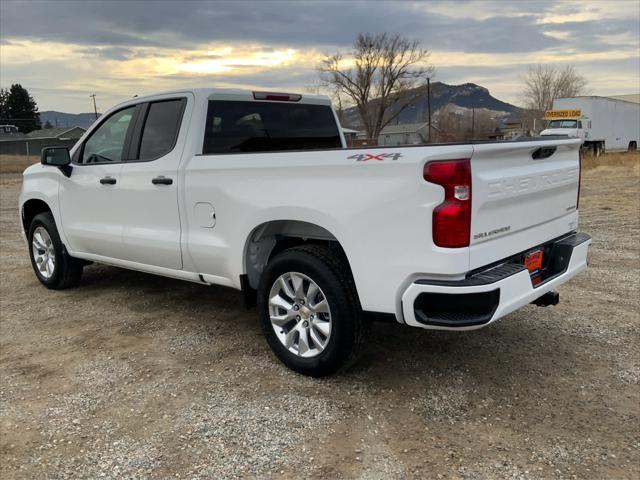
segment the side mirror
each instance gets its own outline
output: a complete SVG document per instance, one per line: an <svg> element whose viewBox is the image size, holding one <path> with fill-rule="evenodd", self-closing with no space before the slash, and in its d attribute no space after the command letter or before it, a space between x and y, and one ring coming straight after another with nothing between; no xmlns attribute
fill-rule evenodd
<svg viewBox="0 0 640 480"><path fill-rule="evenodd" d="M68 147L57 146L59 147L46 147L42 149L41 158L41 164L59 167L70 165L71 161Z"/></svg>

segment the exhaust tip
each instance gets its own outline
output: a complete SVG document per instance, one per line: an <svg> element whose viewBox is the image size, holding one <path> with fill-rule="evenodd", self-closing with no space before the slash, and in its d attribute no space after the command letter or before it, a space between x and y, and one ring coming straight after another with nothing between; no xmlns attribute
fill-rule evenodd
<svg viewBox="0 0 640 480"><path fill-rule="evenodd" d="M544 307L549 306L554 306L558 304L560 299L559 293L555 291L549 291L537 299L532 302L534 304L538 306Z"/></svg>

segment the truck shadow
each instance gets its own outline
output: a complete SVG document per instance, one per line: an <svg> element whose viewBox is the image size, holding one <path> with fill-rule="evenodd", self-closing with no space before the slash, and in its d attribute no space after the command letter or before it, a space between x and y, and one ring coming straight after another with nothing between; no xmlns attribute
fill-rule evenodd
<svg viewBox="0 0 640 480"><path fill-rule="evenodd" d="M374 322L371 336L361 361L350 369L324 381L340 388L351 381L377 388L401 388L409 383L431 385L436 381L450 382L463 381L490 389L511 391L514 385L527 384L529 388L556 375L559 367L567 368L574 364L575 342L561 327L561 319L549 308L527 307L481 330L465 332L449 332L421 330L390 322ZM242 360L234 350L232 342L243 342L244 356L251 356L251 363L276 374L283 368L272 356L263 338L256 310L245 310L240 292L223 287L207 286L105 266L92 266L87 269L77 293L89 302L97 298L109 302L116 302L130 316L125 334L143 335L152 330L173 329L172 335L204 336L203 340L212 344L201 353L216 361L235 363ZM194 357L185 352L184 363L194 362ZM220 346L221 336L230 341L225 347ZM319 380L298 378L303 382L312 382L309 387Z"/></svg>

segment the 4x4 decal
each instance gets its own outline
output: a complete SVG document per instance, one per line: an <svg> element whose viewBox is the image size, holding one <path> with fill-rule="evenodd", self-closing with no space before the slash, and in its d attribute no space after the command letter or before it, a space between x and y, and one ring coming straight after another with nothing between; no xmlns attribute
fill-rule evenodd
<svg viewBox="0 0 640 480"><path fill-rule="evenodd" d="M357 154L346 157L349 159L354 159L359 162L365 162L363 161L373 160L382 161L385 159L397 160L402 157L402 153L387 153L373 154L366 153L362 154Z"/></svg>

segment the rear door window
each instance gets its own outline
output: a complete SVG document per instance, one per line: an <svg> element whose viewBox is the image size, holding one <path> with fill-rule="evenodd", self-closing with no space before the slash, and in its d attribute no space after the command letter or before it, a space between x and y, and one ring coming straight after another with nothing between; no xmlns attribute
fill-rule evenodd
<svg viewBox="0 0 640 480"><path fill-rule="evenodd" d="M178 136L185 103L185 99L175 99L150 103L144 124L140 146L139 160L152 160L165 155L173 150Z"/></svg>
<svg viewBox="0 0 640 480"><path fill-rule="evenodd" d="M341 141L335 117L330 106L324 105L300 104L268 102L220 101L209 101L203 148L203 153L262 152L272 151L341 148Z"/></svg>

